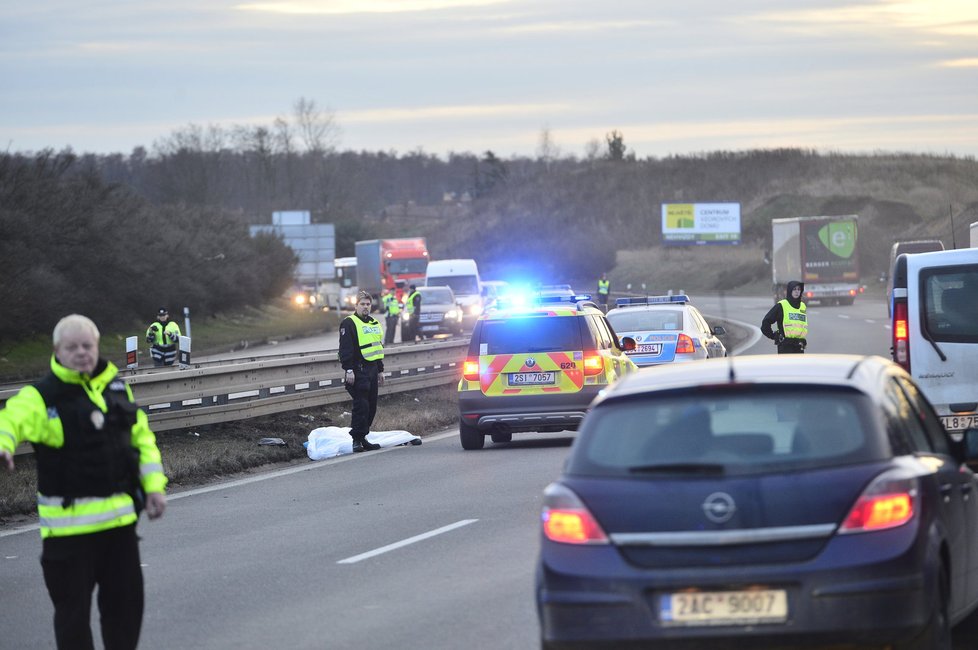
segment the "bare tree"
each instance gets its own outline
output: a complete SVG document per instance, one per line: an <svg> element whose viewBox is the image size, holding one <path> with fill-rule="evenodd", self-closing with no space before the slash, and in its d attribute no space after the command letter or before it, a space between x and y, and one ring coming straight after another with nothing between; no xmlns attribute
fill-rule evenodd
<svg viewBox="0 0 978 650"><path fill-rule="evenodd" d="M544 126L540 133L539 142L537 149L537 157L538 161L544 164L549 171L554 161L560 157L561 152L560 147L555 143L549 126Z"/></svg>
<svg viewBox="0 0 978 650"><path fill-rule="evenodd" d="M307 151L317 154L323 154L334 150L339 139L339 128L335 121L335 116L332 111L319 109L313 100L301 98L294 103L294 112L298 130Z"/></svg>

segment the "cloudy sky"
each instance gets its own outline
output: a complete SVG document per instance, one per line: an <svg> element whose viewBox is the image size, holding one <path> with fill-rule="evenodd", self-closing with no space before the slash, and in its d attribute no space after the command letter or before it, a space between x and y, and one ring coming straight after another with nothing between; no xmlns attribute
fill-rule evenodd
<svg viewBox="0 0 978 650"><path fill-rule="evenodd" d="M581 155L615 129L638 157L771 147L802 147L841 152L897 151L978 156L978 0L87 0L32 0L0 4L0 144L7 152L72 147L76 152L129 153L135 146L147 147L188 126L272 125L276 118L292 119L293 106L302 97L335 115L338 149L433 153L494 151L498 156L538 155L545 130L559 155Z"/></svg>

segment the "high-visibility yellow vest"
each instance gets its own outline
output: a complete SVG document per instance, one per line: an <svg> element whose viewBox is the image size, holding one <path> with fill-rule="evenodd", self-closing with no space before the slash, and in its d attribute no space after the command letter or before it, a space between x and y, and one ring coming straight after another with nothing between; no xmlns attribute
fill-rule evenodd
<svg viewBox="0 0 978 650"><path fill-rule="evenodd" d="M72 536L93 533L135 523L138 517L132 495L120 491L106 496L78 496L69 500L62 494L44 494L39 491L37 497L40 533L43 538ZM19 443L25 441L50 449L50 453L56 453L65 446L65 439L80 435L78 421L63 421L54 404L48 405L36 386L25 387L7 401L4 409L0 409L0 448L12 453ZM50 370L63 383L80 387L91 402L91 423L101 426L109 408L105 393L110 390L124 392L126 401L133 402L131 390L118 376L118 369L109 361L98 374L90 377L61 365L53 356ZM145 492L164 492L167 483L155 438L143 409L137 409L131 429L131 443L138 455L138 478Z"/></svg>
<svg viewBox="0 0 978 650"><path fill-rule="evenodd" d="M356 326L356 333L359 348L363 357L367 361L376 361L384 358L383 345L382 347L383 335L383 331L378 321L371 317L369 321L364 322L358 317L350 317Z"/></svg>
<svg viewBox="0 0 978 650"><path fill-rule="evenodd" d="M415 310L414 303L414 298L419 295L419 292L416 290L408 296L405 302L404 308L407 314L413 314Z"/></svg>
<svg viewBox="0 0 978 650"><path fill-rule="evenodd" d="M604 295L608 294L610 289L610 281L606 280L598 280L598 293Z"/></svg>
<svg viewBox="0 0 978 650"><path fill-rule="evenodd" d="M392 293L383 295L383 303L385 307L385 310L389 316L393 316L399 314L400 310L400 306L396 296Z"/></svg>
<svg viewBox="0 0 978 650"><path fill-rule="evenodd" d="M787 300L781 300L780 303L783 313L783 320L781 324L781 331L785 338L791 338L798 339L807 338L808 328L806 309L805 303L801 302L798 309L793 308Z"/></svg>

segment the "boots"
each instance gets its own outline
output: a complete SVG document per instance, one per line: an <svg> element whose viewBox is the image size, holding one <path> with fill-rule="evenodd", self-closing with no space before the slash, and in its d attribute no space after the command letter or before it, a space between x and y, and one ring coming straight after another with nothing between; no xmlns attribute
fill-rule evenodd
<svg viewBox="0 0 978 650"><path fill-rule="evenodd" d="M365 437L360 438L354 438L352 446L353 453L358 453L366 451L380 450L381 446L380 445L368 442Z"/></svg>

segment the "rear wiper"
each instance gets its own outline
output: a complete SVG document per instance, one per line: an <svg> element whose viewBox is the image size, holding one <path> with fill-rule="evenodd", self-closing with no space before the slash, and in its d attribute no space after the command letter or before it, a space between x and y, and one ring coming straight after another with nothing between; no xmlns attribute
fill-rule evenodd
<svg viewBox="0 0 978 650"><path fill-rule="evenodd" d="M661 464L633 466L628 468L628 471L634 473L686 473L716 475L723 474L725 469L724 464L710 463L676 463L672 464Z"/></svg>

